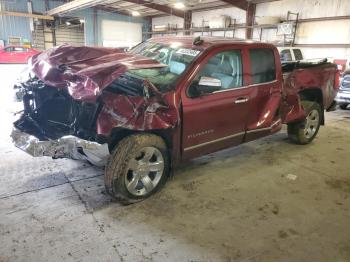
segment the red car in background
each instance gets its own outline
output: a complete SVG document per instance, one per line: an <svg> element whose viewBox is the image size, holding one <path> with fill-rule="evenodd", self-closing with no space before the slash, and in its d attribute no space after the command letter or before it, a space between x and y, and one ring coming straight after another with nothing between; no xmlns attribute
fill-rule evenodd
<svg viewBox="0 0 350 262"><path fill-rule="evenodd" d="M38 53L39 53L39 51L31 48L27 48L18 46L5 46L7 47L0 48L0 63L16 63L20 64L23 63L27 63L28 59L32 56Z"/></svg>

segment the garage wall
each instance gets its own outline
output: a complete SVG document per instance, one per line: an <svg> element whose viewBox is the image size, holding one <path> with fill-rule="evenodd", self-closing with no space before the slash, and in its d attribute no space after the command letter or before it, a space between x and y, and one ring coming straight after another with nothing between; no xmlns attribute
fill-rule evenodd
<svg viewBox="0 0 350 262"><path fill-rule="evenodd" d="M61 25L56 28L55 32L56 38L56 45L61 45L67 43L77 46L83 45L85 44L84 33L84 27L80 26L70 27L68 27L64 25Z"/></svg>
<svg viewBox="0 0 350 262"><path fill-rule="evenodd" d="M198 12L192 12L192 22L194 27L202 27L203 24L207 26L209 21L217 20L220 15L230 16L232 20L236 18L236 23L245 23L245 11L238 8L232 7L224 8L213 10L204 11ZM152 25L165 25L169 24L173 25L177 25L178 28L183 28L184 20L183 18L172 16L165 16L163 17L157 17L152 19ZM245 30L241 29L237 29L235 33L235 38L245 38ZM224 32L217 31L219 32L213 32L213 36L224 36ZM232 37L233 33L232 32L226 32L225 35L227 37ZM201 35L201 33L197 33L194 35ZM178 34L182 36L182 33Z"/></svg>
<svg viewBox="0 0 350 262"><path fill-rule="evenodd" d="M119 21L130 23L137 23L142 24L142 31L148 31L149 29L150 21L145 19L121 15L114 13L105 12L100 10L96 12L91 8L77 11L65 14L68 16L77 17L85 19L85 31L84 40L86 45L102 45L103 43L101 28L102 30L102 21L106 20ZM20 36L33 42L32 32L30 30L30 18L7 16L0 16L0 39L7 40L9 36ZM23 0L0 0L0 5L3 10L19 12L28 12L27 1ZM45 12L45 4L44 0L32 0L33 12L37 12L41 13ZM49 0L49 10L62 4L63 4L63 1L55 0ZM95 24L96 32L94 32L94 22ZM114 29L118 31L118 28Z"/></svg>
<svg viewBox="0 0 350 262"><path fill-rule="evenodd" d="M294 12L299 12L301 19L338 16L350 16L350 0L281 0L267 3L257 4L256 11L256 16L277 16L286 19L288 10ZM350 45L350 20L345 20L314 22L302 23L297 27L296 44L346 44ZM192 17L194 25L200 27L203 21L214 20L219 14L228 15L238 23L245 23L245 11L233 7L201 12L193 12ZM302 48L307 59L328 57L341 59L345 58L350 60L350 48L328 48L302 47ZM183 28L183 19L175 17L167 16L152 19L152 25L156 25L177 24L179 28ZM276 34L276 29L267 30L263 29L262 40L271 41L282 40ZM238 38L245 38L245 29L237 29L235 35ZM259 34L260 30L254 29L253 39L259 39ZM218 36L224 36L224 32L214 32L213 35ZM232 37L232 32L227 32L226 37ZM200 36L200 33L195 34Z"/></svg>
<svg viewBox="0 0 350 262"><path fill-rule="evenodd" d="M102 20L101 28L102 34L102 41L103 41L102 45L108 47L121 47L130 48L136 45L142 41L142 23L133 23L120 21L106 20Z"/></svg>
<svg viewBox="0 0 350 262"><path fill-rule="evenodd" d="M0 39L7 40L9 36L19 36L25 39L32 40L32 34L30 28L30 18L21 17L7 16L0 15ZM27 13L28 9L27 0L0 0L0 9L2 10L18 12L23 12ZM43 0L32 0L33 12L37 12L42 13L45 11L45 4ZM49 8L55 8L62 3L59 1L52 1L48 0Z"/></svg>
<svg viewBox="0 0 350 262"><path fill-rule="evenodd" d="M285 19L288 11L299 12L301 19L340 16L350 16L350 0L311 0L307 1L301 0L281 0L281 1L258 4L256 10L256 16L277 16ZM325 21L302 23L298 26L296 37L296 44L350 44L350 19L348 20ZM345 58L350 59L350 48L317 48L313 47L307 48L303 48L306 58L334 57L332 58ZM263 39L271 41L280 39L276 35L276 30L264 30ZM254 30L254 37L257 38L258 30Z"/></svg>

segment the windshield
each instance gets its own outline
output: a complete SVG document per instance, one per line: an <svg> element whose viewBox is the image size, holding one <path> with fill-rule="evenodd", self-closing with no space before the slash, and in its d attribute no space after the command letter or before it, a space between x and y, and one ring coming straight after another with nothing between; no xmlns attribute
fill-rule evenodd
<svg viewBox="0 0 350 262"><path fill-rule="evenodd" d="M194 49L190 49L182 47L181 43L164 44L158 43L146 42L137 46L129 52L137 55L138 54L156 60L165 65L164 67L160 68L145 69L141 69L129 70L126 75L139 78L147 79L157 87L160 92L166 92L172 89L173 85L179 77L183 74L191 62L199 55L201 51Z"/></svg>

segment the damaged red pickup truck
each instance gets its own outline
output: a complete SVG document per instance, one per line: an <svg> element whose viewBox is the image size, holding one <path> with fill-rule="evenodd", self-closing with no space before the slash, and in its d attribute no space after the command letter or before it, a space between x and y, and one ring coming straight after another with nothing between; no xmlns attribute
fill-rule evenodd
<svg viewBox="0 0 350 262"><path fill-rule="evenodd" d="M164 185L172 168L181 161L196 157L263 137L278 132L284 123L288 125L288 137L297 144L307 144L313 140L324 121L324 111L333 109L339 79L336 65L322 61L318 63L294 62L282 65L277 49L271 44L215 38L166 37L152 39L140 44L128 52L115 49L63 46L48 50L34 56L29 62L31 77L17 87L23 95L24 111L16 122L12 137L16 146L34 156L50 156L54 158L86 159L92 164L105 166L105 184L108 192L124 203L131 203L144 199L158 190Z"/></svg>

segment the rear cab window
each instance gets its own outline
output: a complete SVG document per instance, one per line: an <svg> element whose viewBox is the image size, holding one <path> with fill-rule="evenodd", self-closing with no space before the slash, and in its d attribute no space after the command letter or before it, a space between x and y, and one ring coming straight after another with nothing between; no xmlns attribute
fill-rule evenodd
<svg viewBox="0 0 350 262"><path fill-rule="evenodd" d="M250 49L249 52L249 56L251 68L251 72L252 84L259 84L271 82L275 80L276 80L276 73L275 56L273 50L268 48L259 48L257 49Z"/></svg>
<svg viewBox="0 0 350 262"><path fill-rule="evenodd" d="M285 49L280 52L281 61L284 62L292 61L293 60L291 52L289 49Z"/></svg>
<svg viewBox="0 0 350 262"><path fill-rule="evenodd" d="M303 56L301 50L299 49L293 49L294 55L295 56L295 60L303 60Z"/></svg>

